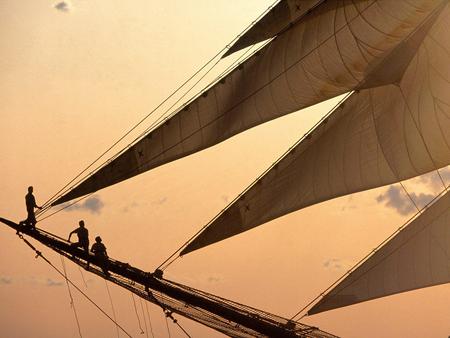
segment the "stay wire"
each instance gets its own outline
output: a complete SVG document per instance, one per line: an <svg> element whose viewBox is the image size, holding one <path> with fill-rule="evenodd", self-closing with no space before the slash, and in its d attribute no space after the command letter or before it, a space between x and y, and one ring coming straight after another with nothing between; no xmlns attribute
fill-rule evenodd
<svg viewBox="0 0 450 338"><path fill-rule="evenodd" d="M130 291L131 298L132 298L135 311L135 312L137 319L140 331L140 334L144 334L144 332L142 328L141 323L138 312L136 304L133 293L131 292Z"/></svg>
<svg viewBox="0 0 450 338"><path fill-rule="evenodd" d="M275 2L264 11L252 22L239 34L234 38L218 52L206 63L201 67L178 87L177 87L175 91L168 96L149 113L117 140L100 155L65 185L45 202L43 206L44 208L48 208L54 201L62 195L61 193L72 183L96 163L126 137L132 132L140 125L158 109L169 100L177 93L188 83L204 69L215 59L221 55L225 51L230 49L232 47L230 45L236 41L247 31L252 27L255 22L261 18L275 6L280 0L276 0Z"/></svg>
<svg viewBox="0 0 450 338"><path fill-rule="evenodd" d="M148 330L146 318L144 310L142 298L140 297L139 296L139 300L142 313L144 322L146 336L147 338L149 337L148 332Z"/></svg>
<svg viewBox="0 0 450 338"><path fill-rule="evenodd" d="M40 215L37 217L37 221L41 222L46 219L68 208L69 208L78 203L94 194L95 193L91 193L89 194L84 196L78 199L73 202L69 203L65 205L59 209L44 217L39 217ZM49 210L48 208L47 210Z"/></svg>
<svg viewBox="0 0 450 338"><path fill-rule="evenodd" d="M145 304L146 311L149 323L150 329L151 334L153 338L154 338L154 335L151 321L150 314L148 308L147 302L144 302Z"/></svg>
<svg viewBox="0 0 450 338"><path fill-rule="evenodd" d="M79 265L78 268L78 269L81 275L83 282L84 285L87 290L88 286L83 273Z"/></svg>
<svg viewBox="0 0 450 338"><path fill-rule="evenodd" d="M171 338L170 330L169 328L167 316L164 314L166 324L168 335L169 338Z"/></svg>
<svg viewBox="0 0 450 338"><path fill-rule="evenodd" d="M70 286L67 280L67 273L63 256L61 254L60 256L61 262L65 279L65 281L67 288L70 300L70 305L73 311L77 326L80 337L81 338L82 338L81 328L80 325L76 309L74 301L70 288Z"/></svg>
<svg viewBox="0 0 450 338"><path fill-rule="evenodd" d="M22 234L18 233L19 238L23 240L25 244L29 246L36 254L36 258L40 257L47 263L60 275L69 283L80 293L92 304L103 314L110 320L114 323L118 325L118 326L128 337L132 338L132 337L121 325L114 321L114 319L112 318L84 292L68 278L48 259L42 254L42 252L37 250Z"/></svg>
<svg viewBox="0 0 450 338"><path fill-rule="evenodd" d="M365 256L361 259L350 269L346 272L328 287L324 290L316 297L309 302L294 315L289 320L299 320L307 316L307 312L299 318L298 316L313 304L318 302L318 300L322 299L326 294L329 291L342 281L359 267L372 256L388 242L399 233L404 229L415 219L421 215L421 212L417 212L385 239L381 243ZM443 196L447 191L444 189L421 209L424 210L433 204Z"/></svg>
<svg viewBox="0 0 450 338"><path fill-rule="evenodd" d="M116 314L115 309L112 298L107 281L105 278L104 280L106 288L110 303L114 320L115 321L117 322ZM119 332L119 328L116 323L115 328L116 326L117 336L119 338L120 334Z"/></svg>

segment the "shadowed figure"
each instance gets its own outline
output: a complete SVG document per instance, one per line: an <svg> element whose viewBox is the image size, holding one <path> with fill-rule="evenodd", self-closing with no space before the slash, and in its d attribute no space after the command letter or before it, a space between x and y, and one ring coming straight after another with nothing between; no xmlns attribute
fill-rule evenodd
<svg viewBox="0 0 450 338"><path fill-rule="evenodd" d="M79 227L74 230L69 234L68 240L70 243L70 239L72 235L72 234L76 233L78 237L78 242L72 243L71 242L71 247L82 247L89 256L89 233L87 228L85 228L84 220L80 220L79 223Z"/></svg>
<svg viewBox="0 0 450 338"><path fill-rule="evenodd" d="M33 194L33 188L34 187L30 186L28 188L28 192L25 198L27 213L27 219L23 221L20 222L20 225L24 225L28 226L32 229L34 230L37 222L35 216L35 211L34 213L35 208L39 208L41 211L42 207L37 206L35 198Z"/></svg>
<svg viewBox="0 0 450 338"><path fill-rule="evenodd" d="M97 236L95 239L96 243L93 244L91 250L95 255L98 264L102 269L105 275L109 275L108 268L108 257L105 245L102 242L101 236Z"/></svg>

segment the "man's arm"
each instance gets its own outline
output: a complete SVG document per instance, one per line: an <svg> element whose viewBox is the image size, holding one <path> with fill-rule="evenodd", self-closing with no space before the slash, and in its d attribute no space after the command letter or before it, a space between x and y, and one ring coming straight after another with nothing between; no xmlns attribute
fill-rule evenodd
<svg viewBox="0 0 450 338"><path fill-rule="evenodd" d="M72 235L73 234L77 232L77 229L76 229L71 232L70 233L68 239L69 243L70 241L70 239Z"/></svg>

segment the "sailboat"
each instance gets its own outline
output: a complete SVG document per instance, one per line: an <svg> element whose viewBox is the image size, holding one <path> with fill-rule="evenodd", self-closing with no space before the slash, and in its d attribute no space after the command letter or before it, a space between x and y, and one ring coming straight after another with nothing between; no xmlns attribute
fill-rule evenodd
<svg viewBox="0 0 450 338"><path fill-rule="evenodd" d="M195 235L161 265L159 271L164 270L178 258L242 233L297 210L339 197L395 183L440 169L450 164L450 103L446 94L450 88L450 37L447 30L450 17L449 1L282 1L275 6L229 49L225 55L267 39L272 39L250 57L226 73L199 94L114 156L97 170L66 191L57 194L48 205L55 207L129 179L137 175L210 147L255 126L334 97L345 94L340 103ZM386 296L449 282L449 196L445 191L403 228L348 274L307 310L310 315Z"/></svg>

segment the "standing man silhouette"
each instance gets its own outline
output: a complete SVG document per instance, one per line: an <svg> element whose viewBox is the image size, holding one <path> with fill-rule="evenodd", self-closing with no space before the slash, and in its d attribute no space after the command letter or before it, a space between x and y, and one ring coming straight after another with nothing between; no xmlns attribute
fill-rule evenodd
<svg viewBox="0 0 450 338"><path fill-rule="evenodd" d="M42 209L42 207L39 207L36 203L35 196L34 198L33 191L33 187L29 185L27 194L25 197L26 207L28 215L27 219L23 222L28 225L34 230L37 222L35 216L35 211L34 213L35 208Z"/></svg>

